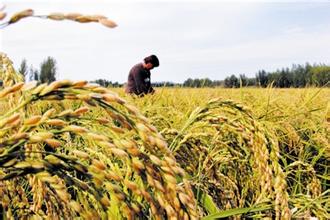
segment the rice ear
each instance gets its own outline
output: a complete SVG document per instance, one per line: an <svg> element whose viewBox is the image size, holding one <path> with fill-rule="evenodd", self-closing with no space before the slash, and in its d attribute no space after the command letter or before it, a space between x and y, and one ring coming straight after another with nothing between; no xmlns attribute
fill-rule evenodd
<svg viewBox="0 0 330 220"><path fill-rule="evenodd" d="M5 18L7 14L4 12L0 11L0 21L4 19Z"/></svg>
<svg viewBox="0 0 330 220"><path fill-rule="evenodd" d="M24 10L13 15L10 19L8 23L10 24L15 23L23 18L24 18L28 17L33 16L34 12L32 9L27 9L25 10Z"/></svg>
<svg viewBox="0 0 330 220"><path fill-rule="evenodd" d="M66 18L64 14L62 13L52 13L48 15L47 14L47 18L51 19L52 20L59 20L57 21L64 20Z"/></svg>
<svg viewBox="0 0 330 220"><path fill-rule="evenodd" d="M109 28L113 28L117 27L117 24L111 20L110 20L106 18L101 18L103 19L99 19L99 23L100 23L105 26Z"/></svg>
<svg viewBox="0 0 330 220"><path fill-rule="evenodd" d="M74 20L78 17L83 16L82 14L78 13L69 13L65 15L65 18L69 20Z"/></svg>

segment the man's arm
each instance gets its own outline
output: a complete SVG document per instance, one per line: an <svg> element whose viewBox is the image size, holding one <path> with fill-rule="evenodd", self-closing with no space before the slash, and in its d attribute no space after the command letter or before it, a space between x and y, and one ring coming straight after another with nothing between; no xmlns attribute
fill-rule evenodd
<svg viewBox="0 0 330 220"><path fill-rule="evenodd" d="M150 88L150 86L148 86L148 85L145 81L144 77L143 77L141 72L140 71L136 71L138 72L135 72L134 77L135 86L137 90L137 91L139 94L144 93L144 94L148 93L148 92Z"/></svg>

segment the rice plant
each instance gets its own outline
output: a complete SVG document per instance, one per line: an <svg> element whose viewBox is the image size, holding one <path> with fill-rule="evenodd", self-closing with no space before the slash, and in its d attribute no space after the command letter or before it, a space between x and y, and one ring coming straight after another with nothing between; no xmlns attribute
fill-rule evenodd
<svg viewBox="0 0 330 220"><path fill-rule="evenodd" d="M151 216L156 219L168 218L172 219L183 218L197 218L194 196L189 183L185 177L185 172L178 164L163 138L157 131L138 110L110 90L95 85L91 85L84 81L74 82L66 80L54 82L48 85L44 84L39 85L35 82L28 83L16 82L12 76L13 85L7 87L0 92L0 97L6 111L0 116L1 138L0 172L1 188L1 206L3 215L8 218L30 218L34 217L51 218L71 217L94 218L111 218L118 219L123 217L131 219L137 216L144 218ZM1 69L3 75L10 75L7 69ZM11 66L7 59L3 59L5 66Z"/></svg>

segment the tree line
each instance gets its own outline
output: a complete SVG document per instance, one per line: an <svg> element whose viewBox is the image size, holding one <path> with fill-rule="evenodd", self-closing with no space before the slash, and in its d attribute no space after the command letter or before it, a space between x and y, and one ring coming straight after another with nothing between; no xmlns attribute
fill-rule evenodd
<svg viewBox="0 0 330 220"><path fill-rule="evenodd" d="M30 68L27 63L26 59L23 59L18 69L18 72L23 75L25 80L34 81L39 81L43 83L49 83L55 81L57 76L57 64L55 59L51 57L47 57L44 61L42 61L40 65L40 69L36 69L31 64Z"/></svg>
<svg viewBox="0 0 330 220"><path fill-rule="evenodd" d="M42 83L49 83L57 80L58 74L57 62L56 62L55 58L51 57L47 57L44 61L41 62L39 69L32 66L28 66L27 61L26 59L23 59L18 69L18 72L23 75L25 80L28 81L39 81ZM107 87L118 87L122 86L122 84L104 79L98 79L90 82L92 83L96 83L102 86Z"/></svg>
<svg viewBox="0 0 330 220"><path fill-rule="evenodd" d="M312 65L308 63L303 65L297 64L299 65L294 64L291 68L284 68L277 70L273 72L266 72L265 70L261 70L256 73L255 77L247 77L244 73L237 76L233 74L227 77L223 80L215 80L213 81L207 78L203 79L187 79L183 84L184 87L216 87L237 88L243 86L249 86L266 87L271 84L275 87L283 88L287 88L292 87L297 88L309 86L315 86L319 87L326 86L330 86L330 66L323 64L316 64Z"/></svg>
<svg viewBox="0 0 330 220"><path fill-rule="evenodd" d="M104 79L98 79L90 82L95 83L96 83L104 87L121 87L124 85L119 83L120 82L114 82Z"/></svg>
<svg viewBox="0 0 330 220"><path fill-rule="evenodd" d="M212 80L208 78L196 79L189 78L182 83L166 82L156 82L152 83L152 86L157 87L192 87L196 88L207 87L217 87L234 88L251 86L258 87L266 87L271 84L273 87L286 88L292 87L296 88L310 86L330 86L330 66L323 64L312 64L307 63L303 65L297 64L299 65L294 64L291 68L285 68L279 69L273 72L267 72L264 70L259 70L255 75L255 77L247 77L244 73L237 76L233 74L227 77L223 80ZM48 57L43 61L41 62L39 70L32 66L28 66L26 59L23 59L17 71L22 74L26 80L32 81L35 80L44 83L49 83L55 81L58 75L57 61L52 57ZM97 79L90 82L106 87L122 87L124 84L104 79Z"/></svg>

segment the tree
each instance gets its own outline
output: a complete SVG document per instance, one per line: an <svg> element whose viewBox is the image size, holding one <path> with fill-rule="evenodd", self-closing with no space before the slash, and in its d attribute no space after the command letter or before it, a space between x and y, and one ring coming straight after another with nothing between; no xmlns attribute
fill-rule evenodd
<svg viewBox="0 0 330 220"><path fill-rule="evenodd" d="M262 70L258 72L256 76L256 78L258 85L262 87L266 87L267 86L269 82L268 81L268 75L265 70Z"/></svg>
<svg viewBox="0 0 330 220"><path fill-rule="evenodd" d="M47 59L41 63L40 67L40 71L39 80L43 83L49 83L55 81L56 79L57 72L56 61L55 59L51 57L47 57Z"/></svg>
<svg viewBox="0 0 330 220"><path fill-rule="evenodd" d="M38 81L39 79L39 73L37 69L34 69L32 65L30 67L27 76L28 74L29 81Z"/></svg>
<svg viewBox="0 0 330 220"><path fill-rule="evenodd" d="M291 86L292 84L292 80L290 78L290 73L288 68L286 69L283 68L279 73L279 77L280 75L278 82L278 86L281 88L287 88Z"/></svg>
<svg viewBox="0 0 330 220"><path fill-rule="evenodd" d="M238 88L240 85L239 80L235 75L231 75L231 76L226 78L224 82L225 86L225 87L230 88Z"/></svg>
<svg viewBox="0 0 330 220"><path fill-rule="evenodd" d="M193 85L193 79L189 78L188 79L184 81L183 86L186 87L192 87Z"/></svg>
<svg viewBox="0 0 330 220"><path fill-rule="evenodd" d="M213 87L212 82L213 81L208 78L204 78L203 80L202 78L202 82L201 87Z"/></svg>
<svg viewBox="0 0 330 220"><path fill-rule="evenodd" d="M19 73L23 75L24 79L25 82L25 77L27 76L29 71L28 70L27 62L25 58L22 60L22 61L18 70Z"/></svg>
<svg viewBox="0 0 330 220"><path fill-rule="evenodd" d="M323 65L321 66L317 66L312 68L310 71L312 78L312 82L317 86L323 86L330 83L330 66L327 66Z"/></svg>
<svg viewBox="0 0 330 220"><path fill-rule="evenodd" d="M256 78L248 78L247 81L247 85L250 86L256 86L257 85Z"/></svg>
<svg viewBox="0 0 330 220"><path fill-rule="evenodd" d="M39 81L39 74L38 70L34 70L33 75L33 80L35 81Z"/></svg>
<svg viewBox="0 0 330 220"><path fill-rule="evenodd" d="M248 79L245 74L240 74L239 77L239 79L241 86L248 86L249 85L248 82L249 84L248 80Z"/></svg>
<svg viewBox="0 0 330 220"><path fill-rule="evenodd" d="M94 82L104 87L108 87L113 85L113 83L112 82L105 79L98 79L94 81L91 82Z"/></svg>
<svg viewBox="0 0 330 220"><path fill-rule="evenodd" d="M198 88L200 88L202 85L202 79L199 79L197 78L193 80L193 87Z"/></svg>
<svg viewBox="0 0 330 220"><path fill-rule="evenodd" d="M307 82L306 84L307 76L306 78L307 73L305 72L305 68L301 65L293 65L292 70L291 70L293 74L293 79L294 87L302 87L306 86Z"/></svg>

